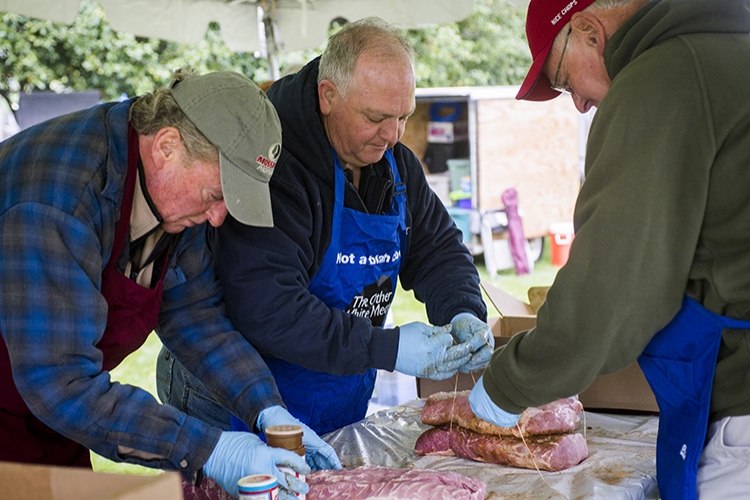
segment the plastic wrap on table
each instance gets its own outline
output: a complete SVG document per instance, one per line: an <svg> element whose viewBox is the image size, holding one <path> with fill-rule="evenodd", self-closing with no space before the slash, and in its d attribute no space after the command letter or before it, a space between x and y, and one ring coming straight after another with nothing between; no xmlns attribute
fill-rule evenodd
<svg viewBox="0 0 750 500"><path fill-rule="evenodd" d="M540 472L472 461L455 457L429 456L419 458L413 450L417 439L429 426L421 423L420 416L424 400L413 400L404 404L376 412L363 420L328 434L324 438L337 452L345 468L353 468L365 465L438 470L448 470L479 478L487 484L487 500L504 498L541 500L566 498L570 499L599 498L630 500L647 500L659 498L655 477L655 448L659 417L647 415L622 415L585 412L586 435L590 455L581 464L561 472ZM582 424L577 432L584 433Z"/></svg>

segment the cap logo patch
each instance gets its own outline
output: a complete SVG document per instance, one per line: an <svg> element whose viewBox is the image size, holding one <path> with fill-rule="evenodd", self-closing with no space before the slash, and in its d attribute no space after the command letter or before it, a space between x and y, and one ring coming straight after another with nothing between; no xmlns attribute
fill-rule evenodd
<svg viewBox="0 0 750 500"><path fill-rule="evenodd" d="M573 6L577 5L577 0L573 0L563 8L560 13L559 13L551 20L551 24L554 25L558 23L566 13L570 11Z"/></svg>
<svg viewBox="0 0 750 500"><path fill-rule="evenodd" d="M256 158L256 162L260 165L265 167L269 169L273 169L275 167L276 161L264 157L264 156L260 155Z"/></svg>
<svg viewBox="0 0 750 500"><path fill-rule="evenodd" d="M281 150L281 145L280 143L276 143L270 147L268 154L269 158L273 160L275 162L278 158L280 154Z"/></svg>

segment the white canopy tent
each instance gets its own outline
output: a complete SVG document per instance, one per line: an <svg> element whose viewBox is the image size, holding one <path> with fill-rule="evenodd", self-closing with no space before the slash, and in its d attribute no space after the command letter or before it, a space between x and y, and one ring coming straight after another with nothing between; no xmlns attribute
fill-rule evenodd
<svg viewBox="0 0 750 500"><path fill-rule="evenodd" d="M116 30L147 37L153 37L180 42L197 43L203 38L210 22L218 22L225 41L230 50L259 53L269 58L272 77L279 77L274 55L279 51L286 52L317 47L325 41L331 21L339 17L351 21L370 16L377 16L408 29L462 20L469 16L474 0L98 0L106 12L108 22ZM11 12L68 24L73 22L79 9L80 0L0 0L0 11ZM510 0L514 3L528 0Z"/></svg>

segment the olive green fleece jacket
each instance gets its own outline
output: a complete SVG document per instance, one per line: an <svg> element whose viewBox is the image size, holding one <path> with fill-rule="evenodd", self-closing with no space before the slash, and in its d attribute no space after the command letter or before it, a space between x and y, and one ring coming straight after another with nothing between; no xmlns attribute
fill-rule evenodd
<svg viewBox="0 0 750 500"><path fill-rule="evenodd" d="M577 201L574 218L576 233L568 262L559 272L539 313L536 328L514 336L505 348L496 352L483 378L485 387L493 402L512 413L584 391L598 375L614 373L633 363L654 335L676 315L686 294L714 313L750 321L750 35L750 0L652 0L619 28L605 46L604 58L612 83L592 122L586 154L586 178ZM724 330L710 405L713 419L750 414L750 330Z"/></svg>

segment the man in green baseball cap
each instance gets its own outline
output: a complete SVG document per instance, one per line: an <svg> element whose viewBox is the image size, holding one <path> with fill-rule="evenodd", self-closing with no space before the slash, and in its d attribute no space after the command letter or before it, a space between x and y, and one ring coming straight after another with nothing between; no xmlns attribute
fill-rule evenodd
<svg viewBox="0 0 750 500"><path fill-rule="evenodd" d="M237 332L224 314L223 302L205 243L205 223L220 226L229 212L243 223L267 227L273 225L268 186L281 146L281 130L275 110L262 91L246 77L228 71L198 76L179 71L170 86L124 102L106 103L36 125L0 143L0 444L0 460L40 464L90 466L89 449L111 460L182 472L186 480L200 479L204 473L236 497L238 479L254 473L276 474L282 487L304 494L307 486L278 471L279 464L307 474L306 461L292 452L268 447L253 434L225 432L163 404L139 388L111 382L109 372L156 331L164 345L229 408L246 422L256 422L261 411L270 408L287 424L292 417L286 413L272 376L254 348ZM332 449L307 428L304 437L317 466L341 467ZM269 416L263 426L277 422Z"/></svg>
<svg viewBox="0 0 750 500"><path fill-rule="evenodd" d="M198 77L192 76L175 79L170 86L172 95L182 111L213 146L218 150L221 170L221 183L225 204L232 216L245 224L263 227L273 227L273 221L268 183L273 173L276 161L281 151L281 136L279 119L271 102L265 97L265 93L243 76L233 72L217 72Z"/></svg>

